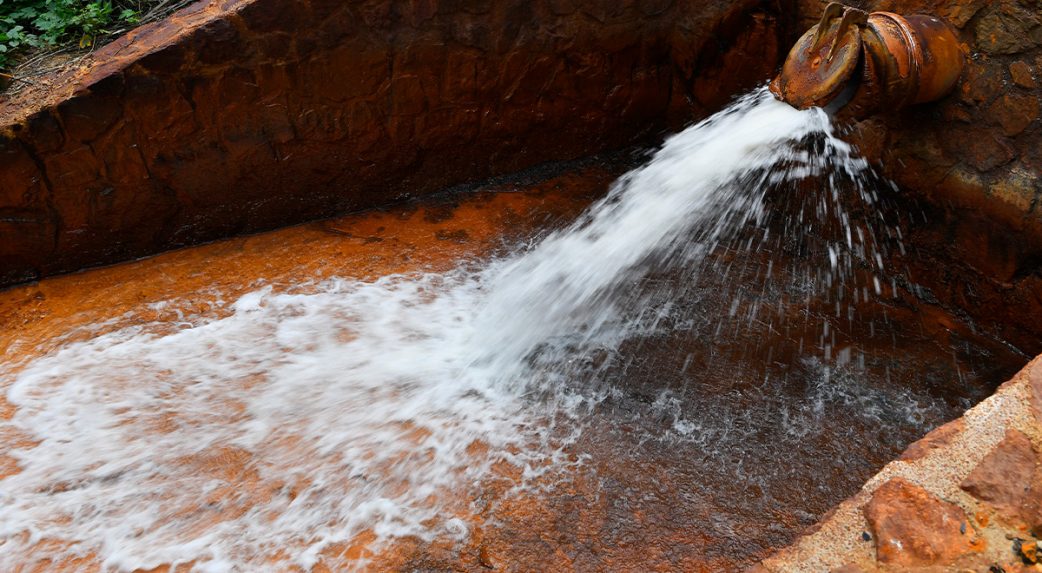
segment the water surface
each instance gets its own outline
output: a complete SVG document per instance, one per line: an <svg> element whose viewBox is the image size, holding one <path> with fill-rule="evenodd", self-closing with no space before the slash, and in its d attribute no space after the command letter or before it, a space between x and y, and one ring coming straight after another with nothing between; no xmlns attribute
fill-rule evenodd
<svg viewBox="0 0 1042 573"><path fill-rule="evenodd" d="M923 304L887 262L892 253L905 252L898 215L885 211L885 185L836 137L821 112L797 112L759 92L669 140L646 164L628 173L580 215L581 208L606 188L612 167L582 166L519 190L497 189L207 246L9 291L0 305L4 334L4 477L0 484L0 562L9 567L35 562L49 568L135 570L171 565L203 571L314 569L431 570L732 570L791 540L909 443L978 401L1025 360L945 312Z"/></svg>

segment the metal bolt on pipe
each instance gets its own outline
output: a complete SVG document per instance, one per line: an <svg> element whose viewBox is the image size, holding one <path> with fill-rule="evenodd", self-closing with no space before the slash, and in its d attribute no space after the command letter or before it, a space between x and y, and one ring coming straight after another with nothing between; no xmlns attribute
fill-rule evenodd
<svg viewBox="0 0 1042 573"><path fill-rule="evenodd" d="M947 95L954 87L963 70L965 62L963 50L951 27L938 17L926 15L903 16L888 12L869 13L834 2L828 5L818 24L805 33L790 52L779 75L771 82L770 89L777 98L798 108L821 107L833 114L861 119L883 111L895 110L910 105L934 101Z"/></svg>

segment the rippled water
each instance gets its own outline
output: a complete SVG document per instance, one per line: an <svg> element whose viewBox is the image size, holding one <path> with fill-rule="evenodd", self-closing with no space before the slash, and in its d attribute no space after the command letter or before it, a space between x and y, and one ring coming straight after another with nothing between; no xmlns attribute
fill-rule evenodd
<svg viewBox="0 0 1042 573"><path fill-rule="evenodd" d="M609 476L613 459L634 476L683 454L663 483L714 502L696 500L682 519L714 520L711 534L737 544L743 536L720 510L720 498L759 495L758 508L786 495L777 467L755 459L832 447L829 416L849 411L848 427L893 433L893 450L978 396L958 400L863 383L858 376L890 376L890 365L855 333L884 337L892 353L890 317L862 309L871 300L896 296L897 286L883 268L888 249L902 249L899 235L877 214L869 167L835 136L824 112L794 110L759 90L711 118L670 138L646 164L626 175L575 223L532 244L517 244L508 255L464 264L450 272L388 276L373 281L331 280L284 290L261 289L226 304L220 318L185 316L182 324L141 324L74 342L17 369L0 370L16 412L3 428L28 438L13 454L22 472L0 480L0 561L6 569L29 560L45 543L50 557L96 556L108 568L123 570L189 562L199 571L251 571L313 566L334 547L364 545L368 551L335 558L342 567L365 569L373 550L402 538L464 541L473 536L475 504L491 479L512 467L507 495L533 495L579 474ZM794 480L814 469L801 466Z"/></svg>

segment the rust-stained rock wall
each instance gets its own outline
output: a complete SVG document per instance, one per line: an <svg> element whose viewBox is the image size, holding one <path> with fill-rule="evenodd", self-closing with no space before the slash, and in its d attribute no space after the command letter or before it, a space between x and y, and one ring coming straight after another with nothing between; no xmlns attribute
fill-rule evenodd
<svg viewBox="0 0 1042 573"><path fill-rule="evenodd" d="M956 92L939 103L880 116L855 125L852 136L909 197L899 205L912 213L908 243L962 263L907 269L912 278L929 287L940 301L959 308L983 325L1030 352L1042 352L1042 127L1039 116L1042 81L1042 3L1035 0L887 0L853 3L865 9L931 13L945 17L958 27L971 61ZM796 543L750 569L750 573L830 571L836 573L885 573L903 571L1034 571L1042 559L1042 355L990 397L957 420L935 430L872 478L859 493L837 506ZM800 30L814 23L826 1L796 0Z"/></svg>
<svg viewBox="0 0 1042 573"><path fill-rule="evenodd" d="M1042 351L1042 223L1042 1L1036 0L876 0L847 3L874 10L941 15L957 27L969 55L967 69L955 93L943 101L870 119L855 126L852 136L907 195L926 200L905 208L926 211L912 227L911 243L936 251L938 260L960 260L961 265L911 269L912 278L930 287L939 300L972 313L979 322L1034 355ZM827 2L820 0L796 0L799 33L814 23Z"/></svg>
<svg viewBox="0 0 1042 573"><path fill-rule="evenodd" d="M98 51L85 65L43 82L0 105L0 285L153 253L164 249L368 207L555 160L563 160L627 144L713 109L738 91L768 78L779 54L775 2L762 0L494 0L217 0L197 2L161 23L144 27Z"/></svg>

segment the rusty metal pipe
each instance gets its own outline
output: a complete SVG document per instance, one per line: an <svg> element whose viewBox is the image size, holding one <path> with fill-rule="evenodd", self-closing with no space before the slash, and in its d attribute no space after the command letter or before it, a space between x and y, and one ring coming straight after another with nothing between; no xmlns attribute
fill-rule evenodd
<svg viewBox="0 0 1042 573"><path fill-rule="evenodd" d="M953 89L964 67L964 52L950 26L938 17L924 15L903 16L888 12L869 13L834 2L827 7L819 23L810 29L796 44L786 59L781 72L771 84L771 90L777 98L798 108L821 107L839 115L861 118L880 112L941 99Z"/></svg>

